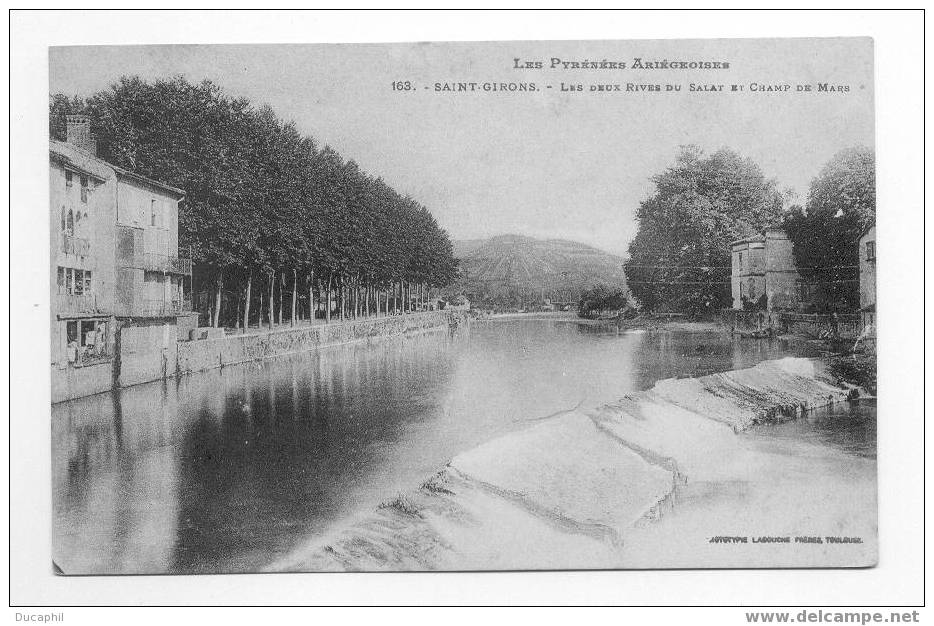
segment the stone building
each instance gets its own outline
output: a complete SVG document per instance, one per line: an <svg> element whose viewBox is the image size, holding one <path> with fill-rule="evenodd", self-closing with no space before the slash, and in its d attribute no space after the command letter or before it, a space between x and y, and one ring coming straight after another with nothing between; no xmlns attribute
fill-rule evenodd
<svg viewBox="0 0 934 626"><path fill-rule="evenodd" d="M796 269L792 252L792 243L782 228L772 227L757 235L733 242L731 246L732 259L731 268L731 286L733 309L743 309L745 304L756 306L762 304L766 310L797 310L799 306L799 293L801 278Z"/></svg>
<svg viewBox="0 0 934 626"><path fill-rule="evenodd" d="M87 116L67 116L67 141L50 140L50 204L51 370L53 402L110 390L118 380L119 367L115 371L114 362L122 328L138 326L173 325L191 309L184 283L187 276L190 290L191 261L178 255L178 204L184 195L183 191L115 166L98 158Z"/></svg>
<svg viewBox="0 0 934 626"><path fill-rule="evenodd" d="M859 240L859 298L862 327L875 326L876 290L876 233L875 224L872 224Z"/></svg>

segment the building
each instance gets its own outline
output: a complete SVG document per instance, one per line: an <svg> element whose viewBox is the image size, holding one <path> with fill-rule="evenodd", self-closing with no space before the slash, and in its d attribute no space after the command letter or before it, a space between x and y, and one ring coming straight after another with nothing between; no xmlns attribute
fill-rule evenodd
<svg viewBox="0 0 934 626"><path fill-rule="evenodd" d="M186 298L185 276L190 290L191 261L178 255L178 204L184 195L183 191L99 160L87 116L67 116L67 141L49 141L50 197L51 370L53 402L110 390L119 378L119 359L114 367L122 329L130 326L177 325L179 316L189 319L190 301Z"/></svg>
<svg viewBox="0 0 934 626"><path fill-rule="evenodd" d="M861 324L864 328L875 326L876 320L876 231L874 222L862 236L859 241L859 300L861 316Z"/></svg>
<svg viewBox="0 0 934 626"><path fill-rule="evenodd" d="M733 242L731 246L731 286L733 309L742 309L750 306L771 311L778 310L797 310L800 302L799 292L802 280L796 269L792 252L792 243L782 228L772 227L757 235Z"/></svg>

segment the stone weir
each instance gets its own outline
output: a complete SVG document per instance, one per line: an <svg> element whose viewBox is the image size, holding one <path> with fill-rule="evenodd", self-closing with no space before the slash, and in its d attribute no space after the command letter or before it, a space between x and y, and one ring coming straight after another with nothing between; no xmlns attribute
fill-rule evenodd
<svg viewBox="0 0 934 626"><path fill-rule="evenodd" d="M574 410L524 424L516 430L459 455L421 485L381 504L373 513L350 526L313 541L271 566L270 571L553 569L595 569L627 567L622 546L632 532L663 515L687 480L714 480L735 457L736 433L755 423L793 419L807 410L845 400L848 391L835 386L816 360L790 358L762 363L752 368L689 379L661 380L651 389L626 396L618 402L587 411Z"/></svg>

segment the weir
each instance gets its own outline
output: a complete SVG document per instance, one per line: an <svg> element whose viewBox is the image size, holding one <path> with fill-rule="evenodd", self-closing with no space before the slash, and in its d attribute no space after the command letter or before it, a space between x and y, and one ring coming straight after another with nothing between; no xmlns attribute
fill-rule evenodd
<svg viewBox="0 0 934 626"><path fill-rule="evenodd" d="M625 545L637 529L663 516L676 502L682 487L692 481L735 481L750 466L748 449L740 445L738 433L754 424L794 419L817 407L844 401L848 392L835 384L817 360L787 358L759 363L756 367L695 378L661 380L653 387L592 410L571 410L533 423L460 454L420 486L398 495L358 522L307 544L268 568L273 571L600 568L634 567L627 559Z"/></svg>

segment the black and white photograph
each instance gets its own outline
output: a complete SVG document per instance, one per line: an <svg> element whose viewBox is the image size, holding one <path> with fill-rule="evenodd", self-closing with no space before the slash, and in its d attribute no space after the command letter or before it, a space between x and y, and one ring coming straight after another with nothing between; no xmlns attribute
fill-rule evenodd
<svg viewBox="0 0 934 626"><path fill-rule="evenodd" d="M383 43L81 43L48 45L47 136L33 138L47 153L47 188L33 194L31 222L49 248L36 251L36 283L50 300L31 314L49 335L32 350L49 354L33 420L43 428L49 514L47 570L62 583L157 575L183 576L197 585L198 575L356 573L582 572L781 569L871 572L886 560L879 509L908 494L880 494L877 424L908 419L920 429L923 416L881 408L891 388L877 383L877 353L898 302L883 290L877 316L877 267L902 243L876 236L877 216L920 216L877 195L877 47L873 36L825 36L392 41Z"/></svg>
<svg viewBox="0 0 934 626"><path fill-rule="evenodd" d="M52 432L55 567L64 574L212 573L261 571L546 569L873 565L876 559L875 216L871 40L812 40L454 43L399 45L70 47L50 49L49 133ZM761 61L783 58L781 74Z"/></svg>

